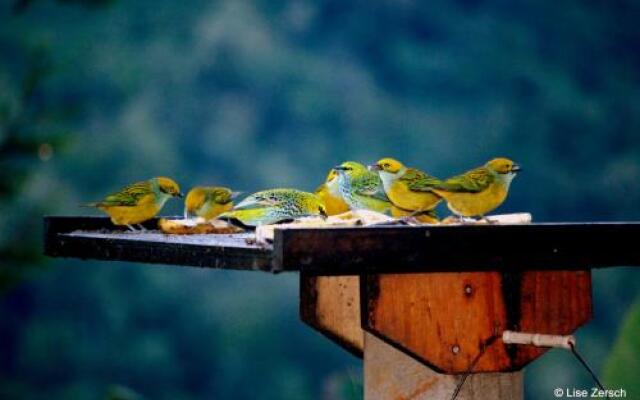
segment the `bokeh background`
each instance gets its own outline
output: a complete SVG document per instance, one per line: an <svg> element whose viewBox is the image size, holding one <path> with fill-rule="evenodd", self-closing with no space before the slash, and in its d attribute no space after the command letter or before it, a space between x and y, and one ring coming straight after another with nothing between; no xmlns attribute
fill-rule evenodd
<svg viewBox="0 0 640 400"><path fill-rule="evenodd" d="M359 399L362 363L301 324L297 315L297 276L248 273L88 261L46 259L40 254L43 214L85 214L78 204L101 196L129 182L159 175L172 176L186 188L196 184L219 184L248 192L277 186L313 190L333 164L349 159L367 162L391 155L440 177L460 172L501 154L521 162L525 170L514 183L503 212L530 211L538 221L640 220L640 2L630 0L574 1L433 0L418 1L72 0L0 0L0 399ZM595 319L577 334L582 351L608 385L625 387L640 398L637 376L640 354L639 271L624 268L594 272ZM552 351L526 370L526 399L549 399L554 387L591 387L590 379L568 352ZM164 213L180 213L180 204L170 204Z"/></svg>

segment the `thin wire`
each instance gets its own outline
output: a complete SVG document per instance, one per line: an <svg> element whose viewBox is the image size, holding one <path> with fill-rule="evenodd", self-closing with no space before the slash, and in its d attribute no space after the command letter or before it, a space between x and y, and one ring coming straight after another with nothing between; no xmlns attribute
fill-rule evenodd
<svg viewBox="0 0 640 400"><path fill-rule="evenodd" d="M455 390L452 395L451 400L455 400L459 394L465 382L473 370L483 354L485 353L487 349L497 338L496 336L492 336L484 342L480 352L479 352L463 375L462 377L456 386Z"/></svg>
<svg viewBox="0 0 640 400"><path fill-rule="evenodd" d="M459 394L465 382L473 370L480 359L487 349L496 339L495 336L488 339L484 344L480 352L474 359L471 364L458 383L452 396L450 400L455 400ZM588 372L597 385L602 391L606 391L605 387L601 383L597 376L587 363L585 359L579 354L573 342L569 342L570 348L573 355L577 358L580 363Z"/></svg>
<svg viewBox="0 0 640 400"><path fill-rule="evenodd" d="M573 342L569 342L570 347L572 352L578 360L589 373L593 379L600 389L604 391L606 390L596 375L583 358L577 351Z"/></svg>

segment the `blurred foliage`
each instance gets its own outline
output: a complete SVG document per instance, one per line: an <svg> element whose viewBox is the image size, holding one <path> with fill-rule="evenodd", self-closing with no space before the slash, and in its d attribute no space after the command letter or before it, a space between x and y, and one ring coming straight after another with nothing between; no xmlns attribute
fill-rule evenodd
<svg viewBox="0 0 640 400"><path fill-rule="evenodd" d="M612 389L624 388L627 392L627 396L632 398L640 394L640 381L637 376L640 369L640 301L637 301L630 309L627 314L623 325L604 367L604 374L603 378L605 387Z"/></svg>
<svg viewBox="0 0 640 400"><path fill-rule="evenodd" d="M188 1L17 0L0 3L0 149L0 187L4 191L0 203L0 287L9 288L0 299L0 398L61 399L149 398L154 399L351 399L359 397L359 362L298 322L296 277L53 259L44 273L32 273L40 261L41 216L46 213L77 214L79 202L94 200L125 183L158 175L174 176L185 188L197 184L220 184L247 191L279 186L313 190L334 164L347 159L369 162L383 156L394 156L440 177L459 172L497 155L510 156L525 166L525 172L515 180L509 200L499 211L531 211L536 220L640 220L640 104L640 3L628 0L575 2L475 0L402 2L192 0ZM639 273L631 269L594 271L595 320L577 333L583 354L599 370L616 335L623 314L640 289ZM568 354L555 350L527 369L527 397L548 399L554 387L592 385ZM180 212L179 203L167 206L166 214Z"/></svg>
<svg viewBox="0 0 640 400"><path fill-rule="evenodd" d="M61 148L68 138L69 133L65 124L71 116L68 110L51 103L50 99L46 99L41 90L44 81L51 72L52 68L48 48L44 46L2 46L2 38L0 38L0 47L6 50L2 53L13 59L15 64L20 65L20 69L3 68L0 64L0 210L4 211L0 220L5 227L0 239L0 259L4 261L0 273L0 293L18 281L42 260L39 250L41 246L40 241L33 237L33 228L36 221L26 221L23 215L12 215L8 210L33 207L39 211L44 210L36 204L32 204L24 197L23 190L29 179L35 164L48 161L53 155L54 150Z"/></svg>
<svg viewBox="0 0 640 400"><path fill-rule="evenodd" d="M106 400L142 400L142 397L130 389L119 385L115 385L108 389Z"/></svg>

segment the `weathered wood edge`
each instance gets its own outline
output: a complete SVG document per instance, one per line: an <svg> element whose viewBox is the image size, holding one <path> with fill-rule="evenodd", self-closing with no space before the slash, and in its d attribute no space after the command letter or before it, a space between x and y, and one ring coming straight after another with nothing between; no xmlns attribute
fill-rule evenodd
<svg viewBox="0 0 640 400"><path fill-rule="evenodd" d="M258 270L272 272L272 253L270 249L204 246L181 243L159 243L117 239L99 239L64 235L75 230L98 230L102 229L123 230L110 224L107 218L97 217L44 217L44 254L51 257L59 257L147 263L156 264L247 270ZM146 228L153 229L157 226L157 218L144 223Z"/></svg>
<svg viewBox="0 0 640 400"><path fill-rule="evenodd" d="M589 223L502 225L462 225L454 226L339 228L307 229L276 229L274 239L274 262L279 270L288 271L297 270L320 275L347 275L365 273L395 273L441 271L536 270L578 270L592 268L626 266L640 266L640 248L637 244L637 239L640 235L640 222L624 223Z"/></svg>
<svg viewBox="0 0 640 400"><path fill-rule="evenodd" d="M305 323L321 334L337 344L354 356L361 359L363 358L363 351L342 337L334 334L317 323L316 309L317 303L317 294L315 284L316 276L300 273L299 296L300 301L299 310L300 319Z"/></svg>
<svg viewBox="0 0 640 400"><path fill-rule="evenodd" d="M78 237L70 238L57 234L77 230L115 229L105 217L45 217L44 254L55 257L69 257L252 270L273 272L288 271L302 271L318 275L356 275L364 273L395 273L441 271L532 270L577 270L595 267L640 266L640 247L636 244L640 233L640 222L507 225L483 225L404 227L370 227L306 229L275 229L273 247L210 247L167 242L155 247L139 242L104 239L97 241ZM151 220L145 225L153 230L158 220Z"/></svg>

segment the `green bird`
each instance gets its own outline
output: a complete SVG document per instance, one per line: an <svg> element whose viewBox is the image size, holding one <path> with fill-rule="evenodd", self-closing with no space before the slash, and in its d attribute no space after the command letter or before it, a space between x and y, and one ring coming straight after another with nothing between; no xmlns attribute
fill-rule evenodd
<svg viewBox="0 0 640 400"><path fill-rule="evenodd" d="M385 192L394 206L391 213L395 217L401 217L406 216L413 217L421 222L430 223L438 222L437 216L433 210L441 200L441 197L433 192L433 188L442 182L438 179L431 176L420 170L407 167L399 161L392 158L383 158L368 168L372 171L377 171L382 181Z"/></svg>
<svg viewBox="0 0 640 400"><path fill-rule="evenodd" d="M340 194L348 205L351 210L366 209L390 215L392 205L385 193L381 180L377 173L370 172L363 164L351 161L347 161L333 168L338 172L338 183Z"/></svg>
<svg viewBox="0 0 640 400"><path fill-rule="evenodd" d="M318 196L314 194L294 189L271 189L252 194L236 205L231 211L221 214L218 218L228 220L236 220L247 226L253 226L273 224L308 216L326 216L325 206Z"/></svg>
<svg viewBox="0 0 640 400"><path fill-rule="evenodd" d="M145 181L137 182L129 185L117 192L107 196L101 201L83 204L86 207L94 207L100 209L110 216L113 224L126 226L131 230L135 230L132 225L139 224L156 216L170 198L183 196L178 185L174 180L164 177L156 177Z"/></svg>
<svg viewBox="0 0 640 400"><path fill-rule="evenodd" d="M466 172L460 175L449 178L434 186L433 191L446 200L450 210L459 217L477 217L481 218L501 205L507 197L511 182L521 170L520 166L508 158L495 158L484 165Z"/></svg>

